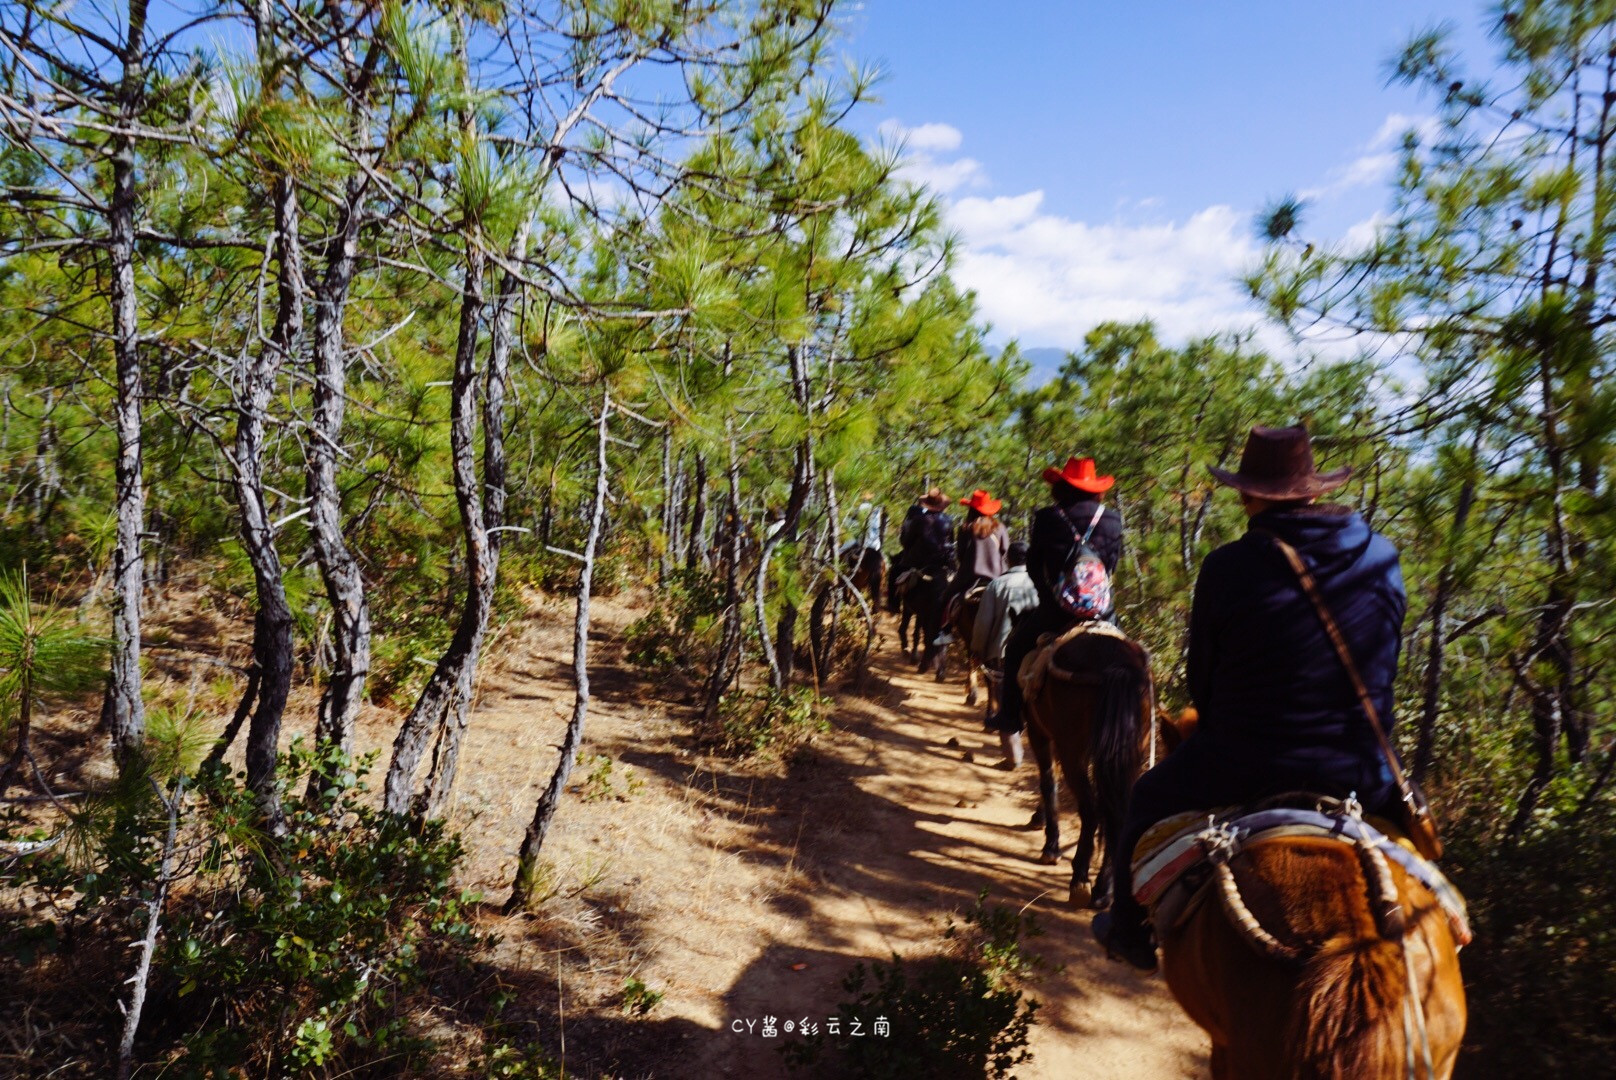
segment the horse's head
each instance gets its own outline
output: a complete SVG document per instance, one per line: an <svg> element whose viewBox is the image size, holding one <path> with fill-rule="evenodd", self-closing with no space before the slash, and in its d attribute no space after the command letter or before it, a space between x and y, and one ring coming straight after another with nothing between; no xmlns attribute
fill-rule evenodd
<svg viewBox="0 0 1616 1080"><path fill-rule="evenodd" d="M1169 753L1180 745L1192 735L1198 727L1199 719L1198 711L1192 706L1181 709L1175 714L1158 705L1156 709L1161 737L1164 750Z"/></svg>

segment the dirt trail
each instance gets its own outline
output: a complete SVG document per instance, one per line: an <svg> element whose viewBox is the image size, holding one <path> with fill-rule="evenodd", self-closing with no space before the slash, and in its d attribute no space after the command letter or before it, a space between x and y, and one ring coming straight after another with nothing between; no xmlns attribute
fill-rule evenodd
<svg viewBox="0 0 1616 1080"><path fill-rule="evenodd" d="M1021 1077L1174 1079L1205 1076L1205 1038L1183 1016L1158 978L1141 978L1104 959L1088 935L1089 914L1065 907L1069 862L1051 868L1035 862L1042 835L1020 829L1035 804L1032 764L1013 774L996 769L997 739L981 732L980 709L963 707L963 687L916 677L898 653L888 625L863 694L841 694L831 731L784 769L760 770L690 752L687 707L665 702L678 692L613 663L612 637L634 613L622 604L602 604L593 716L584 754L610 756L613 769L604 781L586 782L600 758L585 760L546 847L560 891L535 918L500 919L502 979L518 996L506 1019L537 1028L551 1045L565 1029L568 1073L633 1077L786 1076L775 1039L761 1035L762 1018L826 1020L846 996L839 983L853 963L933 950L948 916L968 909L984 885L992 902L1028 906L1046 931L1031 945L1056 966L1034 989L1042 1006L1030 1040L1035 1057ZM457 815L472 848L471 877L496 901L505 895L520 829L551 766L571 695L558 619L543 611L501 651L524 658L491 676L468 734ZM632 976L666 995L647 1016L630 1018L620 1008L624 980ZM892 1039L902 1039L901 1018L893 1017Z"/></svg>

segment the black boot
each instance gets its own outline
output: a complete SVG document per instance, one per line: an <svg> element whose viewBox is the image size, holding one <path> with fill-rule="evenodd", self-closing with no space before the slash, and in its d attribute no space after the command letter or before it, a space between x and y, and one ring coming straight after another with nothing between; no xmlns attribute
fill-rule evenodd
<svg viewBox="0 0 1616 1080"><path fill-rule="evenodd" d="M1098 913L1091 924L1093 935L1105 950L1109 958L1122 961L1143 972L1150 973L1157 969L1156 949L1148 926L1117 918L1117 912L1112 910Z"/></svg>

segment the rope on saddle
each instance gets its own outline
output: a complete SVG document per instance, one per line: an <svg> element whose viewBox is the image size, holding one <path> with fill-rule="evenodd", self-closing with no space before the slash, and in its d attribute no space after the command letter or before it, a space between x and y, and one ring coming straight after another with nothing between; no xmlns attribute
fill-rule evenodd
<svg viewBox="0 0 1616 1080"><path fill-rule="evenodd" d="M1126 641L1130 639L1107 620L1090 620L1077 623L1058 635L1045 634L1041 637L1039 647L1029 654L1018 675L1023 689L1024 700L1031 701L1037 697L1047 678L1074 683L1098 685L1103 677L1097 673L1076 673L1055 664L1055 657L1062 647L1084 634L1098 634Z"/></svg>
<svg viewBox="0 0 1616 1080"><path fill-rule="evenodd" d="M1362 831L1355 836L1354 844L1365 879L1371 913L1378 932L1385 940L1399 940L1404 937L1407 927L1405 916L1388 861L1378 845L1370 841ZM1341 815L1362 822L1362 806L1353 794L1342 805Z"/></svg>
<svg viewBox="0 0 1616 1080"><path fill-rule="evenodd" d="M1281 941L1263 927L1245 903L1229 863L1239 851L1246 832L1235 825L1209 817L1207 826L1196 838L1214 872L1222 905L1231 922L1253 948L1277 961L1295 964L1305 959L1300 949ZM1399 942L1407 960L1406 919L1388 861L1378 846L1359 834L1353 844L1364 875L1368 902L1377 931L1384 940ZM1342 816L1361 821L1362 809L1355 797L1349 797L1343 805ZM1414 993L1412 963L1409 959L1409 993ZM1419 1023L1423 1033L1424 1021L1421 1015Z"/></svg>
<svg viewBox="0 0 1616 1080"><path fill-rule="evenodd" d="M1303 958L1300 950L1277 939L1262 926L1244 901L1229 864L1239 850L1243 833L1239 828L1209 817L1207 827L1197 838L1214 870L1220 898L1224 911L1238 932L1257 951L1278 962L1289 964L1299 964Z"/></svg>
<svg viewBox="0 0 1616 1080"><path fill-rule="evenodd" d="M1401 949L1404 959L1407 983L1403 1006L1406 1066L1409 1080L1419 1080L1416 1068L1415 1050L1416 1034L1421 1051L1426 1077L1431 1080L1436 1078L1422 994L1417 985L1417 978L1412 955L1405 940Z"/></svg>

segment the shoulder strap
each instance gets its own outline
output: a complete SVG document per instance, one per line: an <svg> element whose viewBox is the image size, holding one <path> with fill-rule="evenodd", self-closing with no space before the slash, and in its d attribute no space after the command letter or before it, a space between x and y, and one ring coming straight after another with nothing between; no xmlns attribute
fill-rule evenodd
<svg viewBox="0 0 1616 1080"><path fill-rule="evenodd" d="M1325 603L1315 580L1296 549L1270 530L1252 526L1250 531L1264 535L1274 543L1284 556L1299 580L1304 591L1311 601L1353 685L1365 713L1376 736L1385 759L1404 799L1414 805L1416 800L1398 759L1388 740L1371 696L1359 673L1344 637Z"/></svg>
<svg viewBox="0 0 1616 1080"><path fill-rule="evenodd" d="M1103 515L1105 508L1103 504L1097 504L1095 512L1082 536L1081 543L1087 545L1093 532Z"/></svg>
<svg viewBox="0 0 1616 1080"><path fill-rule="evenodd" d="M1060 515L1071 531L1074 539L1081 545L1087 545L1094 530L1103 515L1105 508L1103 504L1098 504L1095 512L1090 520L1086 529L1080 534L1063 507L1059 509Z"/></svg>

